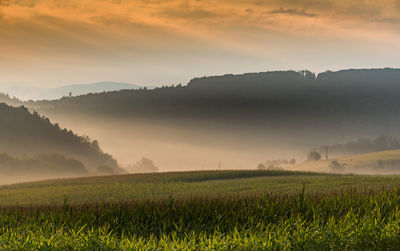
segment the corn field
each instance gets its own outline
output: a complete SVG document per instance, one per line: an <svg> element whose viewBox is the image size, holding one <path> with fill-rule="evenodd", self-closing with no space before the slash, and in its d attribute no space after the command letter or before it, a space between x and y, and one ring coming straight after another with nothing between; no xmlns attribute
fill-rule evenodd
<svg viewBox="0 0 400 251"><path fill-rule="evenodd" d="M327 193L308 192L306 184L296 193L263 193L240 195L219 196L208 195L175 199L172 195L167 198L156 200L142 200L107 203L91 203L71 205L66 198L61 205L35 206L5 206L0 209L0 245L2 249L47 250L61 249L66 250L228 250L397 250L400 245L400 191L398 187L387 189L375 189L357 188L333 190Z"/></svg>

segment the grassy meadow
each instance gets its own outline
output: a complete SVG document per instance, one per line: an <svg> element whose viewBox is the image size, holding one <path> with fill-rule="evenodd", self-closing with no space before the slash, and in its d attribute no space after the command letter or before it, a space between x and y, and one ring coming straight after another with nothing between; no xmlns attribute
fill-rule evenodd
<svg viewBox="0 0 400 251"><path fill-rule="evenodd" d="M371 176L339 175L282 171L206 171L196 172L144 174L56 180L0 186L0 247L5 250L23 249L28 250L76 250L250 250L322 250L396 250L400 245L400 176Z"/></svg>
<svg viewBox="0 0 400 251"><path fill-rule="evenodd" d="M336 173L352 173L373 175L374 174L400 174L400 169L398 168L400 164L400 150L388 150L386 151L375 152L337 157L330 158L329 160L312 161L308 161L300 163L293 167L288 167L293 170L301 170L314 171ZM335 160L341 167L332 167L332 161Z"/></svg>

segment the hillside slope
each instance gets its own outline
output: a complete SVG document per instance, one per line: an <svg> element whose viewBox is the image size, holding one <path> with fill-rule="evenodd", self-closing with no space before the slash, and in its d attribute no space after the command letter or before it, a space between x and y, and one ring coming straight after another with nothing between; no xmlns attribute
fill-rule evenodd
<svg viewBox="0 0 400 251"><path fill-rule="evenodd" d="M255 165L267 159L302 157L309 148L318 145L330 145L359 138L370 138L383 134L400 137L400 69L368 69L327 72L316 75L308 71L297 72L293 71L265 72L197 78L192 80L185 86L163 87L150 90L125 90L71 97L51 101L23 102L31 111L35 110L62 125L84 135L91 135L102 142L106 150L112 153L122 162L130 164L143 157L151 158L160 165L161 170L193 170L201 168L214 168L220 162L231 168L242 168ZM18 101L8 99L8 103Z"/></svg>
<svg viewBox="0 0 400 251"><path fill-rule="evenodd" d="M62 129L56 124L52 124L47 118L40 116L37 112L31 113L24 107L11 107L1 102L0 107L0 152L3 152L15 155L28 154L55 153L72 157L84 163L88 169L94 171L100 166L107 166L116 172L119 170L116 160L110 155L105 153L101 150L97 141L92 141L87 137L79 137L70 130Z"/></svg>
<svg viewBox="0 0 400 251"><path fill-rule="evenodd" d="M337 158L333 158L328 160L312 161L308 161L298 164L291 169L296 170L325 172L344 173L371 174L378 174L382 175L387 174L400 174L400 149L398 150L393 150L369 153L364 154L350 155Z"/></svg>
<svg viewBox="0 0 400 251"><path fill-rule="evenodd" d="M198 197L203 198L207 196L216 197L220 195L224 198L230 198L235 195L252 196L259 194L265 196L266 192L272 194L297 194L301 192L303 184L307 184L307 193L314 192L329 192L337 189L340 184L340 189L361 188L381 189L383 185L392 186L400 181L400 176L389 177L341 175L280 171L240 170L226 170L220 171L172 172L168 173L135 174L108 176L73 178L41 181L0 186L0 204L4 206L13 205L64 205L66 197L71 204L94 204L104 202L111 203L147 201L170 201L172 195L174 199L192 199Z"/></svg>
<svg viewBox="0 0 400 251"><path fill-rule="evenodd" d="M326 132L334 132L340 130L351 132L382 133L382 129L398 132L400 103L398 97L400 93L400 69L373 69L371 70L352 70L320 73L317 77L309 71L297 72L292 71L278 72L251 73L240 75L228 75L213 77L196 78L190 81L187 86L166 87L149 90L126 90L86 95L51 101L28 102L23 104L46 115L61 114L83 114L93 116L111 116L115 118L148 119L160 120L177 124L195 124L200 121L211 121L221 124L235 124L249 126L269 127L283 129L290 129L293 122L300 128L318 129L322 136Z"/></svg>

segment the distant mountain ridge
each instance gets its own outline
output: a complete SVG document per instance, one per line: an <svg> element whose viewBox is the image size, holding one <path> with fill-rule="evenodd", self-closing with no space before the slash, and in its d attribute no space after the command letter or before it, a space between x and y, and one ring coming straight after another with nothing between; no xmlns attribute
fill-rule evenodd
<svg viewBox="0 0 400 251"><path fill-rule="evenodd" d="M21 100L53 100L62 98L62 97L71 95L74 96L84 95L90 93L98 93L111 91L115 91L127 89L138 89L143 87L135 84L119 82L105 81L103 82L98 82L87 84L68 85L55 88L44 88L34 87L16 86L12 86L5 88L0 88L0 91L7 94L11 97L15 97Z"/></svg>

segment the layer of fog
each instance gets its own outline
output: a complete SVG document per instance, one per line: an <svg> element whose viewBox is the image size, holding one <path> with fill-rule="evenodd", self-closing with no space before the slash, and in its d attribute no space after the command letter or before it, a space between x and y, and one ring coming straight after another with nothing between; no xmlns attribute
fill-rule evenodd
<svg viewBox="0 0 400 251"><path fill-rule="evenodd" d="M309 146L296 147L296 139L283 139L272 131L268 134L266 129L261 133L250 128L239 129L233 126L208 123L208 126L200 125L192 127L167 124L157 121L117 120L113 118L80 116L68 117L54 114L49 116L51 121L59 123L61 127L66 127L81 135L88 135L92 138L98 140L102 149L116 158L122 167L126 167L145 157L154 161L161 171L171 171L245 169L255 169L259 163L267 159L290 158L304 159Z"/></svg>
<svg viewBox="0 0 400 251"><path fill-rule="evenodd" d="M155 120L151 121L119 119L107 117L81 116L77 115L71 116L48 114L52 123L59 123L61 127L71 129L79 135L87 135L91 138L99 141L102 150L117 159L120 166L129 172L135 173L148 171L139 166L142 161L152 160L149 171L161 171L228 170L241 169L256 170L260 163L266 163L270 160L283 159L287 160L296 159L296 165L286 164L281 167L286 170L324 172L331 173L380 174L400 174L400 169L354 168L350 167L340 170L329 168L331 159L327 162L323 160L319 162L307 162L306 158L311 149L325 144L341 142L363 136L362 134L355 135L351 132L344 134L316 130L311 125L309 129L296 126L296 124L278 127L274 126L268 127L232 125L226 124L215 124L211 121L204 121L195 125L179 124L169 124ZM2 184L57 178L63 178L92 175L100 175L91 173L59 175L27 170L26 174L10 176L1 180Z"/></svg>
<svg viewBox="0 0 400 251"><path fill-rule="evenodd" d="M256 169L258 164L270 160L295 158L298 163L302 163L311 149L322 145L343 142L360 137L368 137L368 133L361 130L356 135L353 130L346 133L337 130L334 126L330 126L328 130L319 130L311 125L307 128L292 124L278 126L273 125L269 128L264 125L260 126L218 124L211 121L205 121L190 125L186 124L168 123L157 120L146 121L135 119L119 119L115 118L73 115L73 117L64 115L48 114L51 121L59 123L61 127L68 127L79 134L87 135L99 141L101 147L104 151L113 155L122 167L134 172L129 167L144 157L152 160L161 172L172 171L252 169Z"/></svg>

